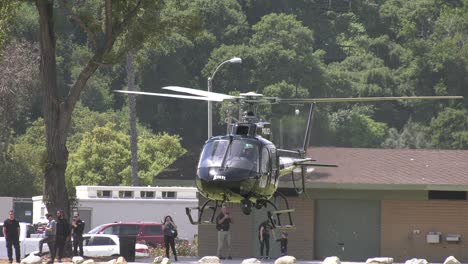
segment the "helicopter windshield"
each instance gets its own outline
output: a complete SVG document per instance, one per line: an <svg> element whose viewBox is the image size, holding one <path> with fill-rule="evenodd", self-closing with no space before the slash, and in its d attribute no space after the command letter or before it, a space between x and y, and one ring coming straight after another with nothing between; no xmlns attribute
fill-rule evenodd
<svg viewBox="0 0 468 264"><path fill-rule="evenodd" d="M259 143L254 140L248 139L235 139L230 142L227 140L217 140L207 143L203 151L200 161L199 167L223 167L243 169L254 171L258 172L259 147Z"/></svg>

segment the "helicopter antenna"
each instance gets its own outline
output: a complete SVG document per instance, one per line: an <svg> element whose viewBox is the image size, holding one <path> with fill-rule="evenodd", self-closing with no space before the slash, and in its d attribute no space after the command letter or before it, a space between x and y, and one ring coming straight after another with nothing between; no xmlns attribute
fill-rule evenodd
<svg viewBox="0 0 468 264"><path fill-rule="evenodd" d="M308 118L307 125L304 138L303 146L304 156L306 153L309 145L311 130L313 121L313 117L315 104L314 102L310 104L309 116Z"/></svg>

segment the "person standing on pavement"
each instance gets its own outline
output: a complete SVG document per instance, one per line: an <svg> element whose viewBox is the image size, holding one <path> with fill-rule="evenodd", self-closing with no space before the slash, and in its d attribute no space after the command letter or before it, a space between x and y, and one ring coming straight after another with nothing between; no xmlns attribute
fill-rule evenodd
<svg viewBox="0 0 468 264"><path fill-rule="evenodd" d="M177 226L174 222L171 216L166 216L164 219L163 228L165 247L166 253L166 257L169 258L169 250L171 247L174 257L175 261L178 261L177 255L175 247L175 241Z"/></svg>
<svg viewBox="0 0 468 264"><path fill-rule="evenodd" d="M20 248L19 241L20 227L19 223L15 218L14 211L10 209L9 214L9 218L4 221L3 230L3 236L4 236L6 240L6 244L7 252L9 263L13 263L12 248L13 246L15 250L16 263L20 263L21 262L20 255Z"/></svg>
<svg viewBox="0 0 468 264"><path fill-rule="evenodd" d="M269 220L265 220L267 221L262 222L259 227L259 235L260 249L261 259L269 259L270 241L270 234L274 234L273 235L274 238L275 234L273 231L272 233L273 226L271 225ZM264 253L264 247L266 255L262 254Z"/></svg>
<svg viewBox="0 0 468 264"><path fill-rule="evenodd" d="M55 244L56 226L56 222L53 218L53 215L48 213L46 216L48 220L48 222L45 228L44 234L44 238L42 238L39 242L39 251L38 256L42 256L43 243L47 243L47 246L48 244L50 255L50 259L49 263L53 263L53 258L55 255Z"/></svg>
<svg viewBox="0 0 468 264"><path fill-rule="evenodd" d="M73 256L79 256L84 257L83 256L83 233L85 225L85 223L80 219L79 214L80 213L76 212L73 217L72 227L73 245ZM78 254L78 249L79 251L79 255Z"/></svg>
<svg viewBox="0 0 468 264"><path fill-rule="evenodd" d="M62 210L58 210L57 213L56 235L55 243L57 258L58 262L62 262L62 258L64 255L64 251L66 243L70 238L70 227L69 223L64 217L64 211ZM53 260L51 256L52 262Z"/></svg>
<svg viewBox="0 0 468 264"><path fill-rule="evenodd" d="M217 254L220 259L225 259L225 258L221 253L222 248L224 247L227 249L227 253L228 259L232 259L231 254L231 240L230 225L234 223L233 222L228 209L224 204L221 209L221 213L216 217L216 228L218 231L218 241Z"/></svg>

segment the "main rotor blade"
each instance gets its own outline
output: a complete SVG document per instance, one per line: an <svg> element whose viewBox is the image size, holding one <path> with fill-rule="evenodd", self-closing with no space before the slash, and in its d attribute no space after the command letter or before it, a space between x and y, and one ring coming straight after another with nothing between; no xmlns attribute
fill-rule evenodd
<svg viewBox="0 0 468 264"><path fill-rule="evenodd" d="M188 99L198 100L207 101L221 102L224 100L220 98L207 97L191 96L184 95L168 94L156 93L144 92L134 91L118 90L114 90L114 92L121 93L131 94L142 95L147 95L165 97L177 98Z"/></svg>
<svg viewBox="0 0 468 264"><path fill-rule="evenodd" d="M224 100L229 99L233 99L238 98L240 97L227 95L226 94L210 92L196 89L183 87L175 86L167 86L162 88L163 89L179 92L191 94L201 96L212 98L219 98Z"/></svg>
<svg viewBox="0 0 468 264"><path fill-rule="evenodd" d="M368 97L346 98L307 98L303 99L299 98L277 98L278 102L283 103L316 103L339 102L363 102L384 101L407 100L435 100L458 99L463 99L463 96L404 96L400 97Z"/></svg>

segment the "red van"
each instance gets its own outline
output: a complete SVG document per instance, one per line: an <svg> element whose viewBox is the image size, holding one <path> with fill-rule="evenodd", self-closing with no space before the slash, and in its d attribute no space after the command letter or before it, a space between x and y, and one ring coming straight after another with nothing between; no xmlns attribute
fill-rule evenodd
<svg viewBox="0 0 468 264"><path fill-rule="evenodd" d="M94 228L87 233L92 234L111 234L121 236L136 236L137 242L146 244L149 246L156 247L156 245L164 245L164 237L162 229L162 224L155 222L114 222L100 225Z"/></svg>

